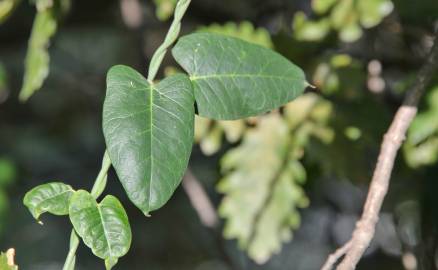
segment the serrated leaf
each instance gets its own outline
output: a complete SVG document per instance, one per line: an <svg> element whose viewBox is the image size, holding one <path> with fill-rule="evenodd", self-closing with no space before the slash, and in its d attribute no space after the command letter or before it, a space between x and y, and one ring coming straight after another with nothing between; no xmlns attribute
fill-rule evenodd
<svg viewBox="0 0 438 270"><path fill-rule="evenodd" d="M49 60L48 47L50 42L50 38L55 34L57 26L57 22L52 8L48 8L48 9L40 11L36 15L32 29L32 31L28 46L25 62L25 71L22 88L19 97L21 101L25 101L36 91L40 89L49 72Z"/></svg>
<svg viewBox="0 0 438 270"><path fill-rule="evenodd" d="M266 29L262 28L255 28L251 22L247 21L244 21L238 24L234 22L229 22L223 25L218 24L214 24L207 26L200 27L198 31L202 32L206 32L220 34L233 37L239 38L248 42L256 44L268 48L273 48L273 44L269 33Z"/></svg>
<svg viewBox="0 0 438 270"><path fill-rule="evenodd" d="M195 33L180 38L172 51L174 58L189 74L192 82L199 115L219 120L232 120L261 114L278 107L292 100L302 93L307 84L303 71L281 55L268 49L239 39L211 33Z"/></svg>
<svg viewBox="0 0 438 270"><path fill-rule="evenodd" d="M117 198L111 195L107 195L99 204L95 200L90 193L84 190L79 190L72 196L69 208L69 213L70 219L76 232L82 239L85 244L92 250L93 254L102 259L106 260L107 269L109 269L117 262L117 258L121 257L126 254L130 247L132 238L130 226L127 215L122 205Z"/></svg>
<svg viewBox="0 0 438 270"><path fill-rule="evenodd" d="M74 192L71 186L63 183L57 182L53 182L40 185L27 192L23 200L24 205L27 207L35 219L38 220L40 215L47 212L56 215L68 215L68 209L69 201Z"/></svg>
<svg viewBox="0 0 438 270"><path fill-rule="evenodd" d="M107 81L107 95L104 103L103 114L103 129L110 158L120 180L130 200L146 214L163 206L169 199L180 182L187 167L194 136L194 102L192 86L187 76L180 74L168 77L159 83L152 85L140 74L131 68L124 66L115 66L108 72Z"/></svg>
<svg viewBox="0 0 438 270"><path fill-rule="evenodd" d="M297 160L290 157L288 150L291 142L287 122L278 114L261 117L256 128L248 129L243 139L242 144L226 153L221 162L221 168L226 176L219 182L218 190L225 195L219 209L219 214L226 219L224 230L225 238L237 239L240 247L248 252L249 256L258 263L264 263L273 254L279 251L283 242L288 241L291 237L291 230L299 225L289 221L297 219L298 213L296 208L305 206L306 198L299 184L303 182L305 175L302 168Z"/></svg>

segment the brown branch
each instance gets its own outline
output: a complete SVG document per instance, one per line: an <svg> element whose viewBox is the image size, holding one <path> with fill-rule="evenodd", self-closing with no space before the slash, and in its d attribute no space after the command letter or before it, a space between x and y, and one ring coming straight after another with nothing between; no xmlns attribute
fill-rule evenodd
<svg viewBox="0 0 438 270"><path fill-rule="evenodd" d="M345 255L345 254L351 246L351 240L350 240L342 246L335 251L334 253L330 254L325 263L322 267L321 270L330 270L334 267L333 266L339 259L340 258Z"/></svg>
<svg viewBox="0 0 438 270"><path fill-rule="evenodd" d="M334 253L328 260L324 269L331 269L336 262L331 258L340 258L344 253L345 256L337 268L337 270L354 270L358 262L369 245L375 233L375 227L379 217L379 213L385 196L387 193L391 174L396 156L399 149L404 141L406 132L415 116L416 116L418 103L433 75L438 65L438 38L435 36L435 41L432 47L426 62L421 69L414 84L407 94L403 103L398 109L388 130L384 137L374 172L361 218L357 223L348 247L344 247Z"/></svg>
<svg viewBox="0 0 438 270"><path fill-rule="evenodd" d="M189 168L188 168L182 182L182 185L193 207L197 213L203 225L209 228L214 228L218 223L219 218L218 217L214 207L207 194L201 184L195 177Z"/></svg>

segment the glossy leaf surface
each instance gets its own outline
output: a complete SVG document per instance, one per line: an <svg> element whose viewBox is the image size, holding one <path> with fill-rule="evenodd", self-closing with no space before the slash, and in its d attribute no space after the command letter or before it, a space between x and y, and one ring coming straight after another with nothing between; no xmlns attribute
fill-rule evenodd
<svg viewBox="0 0 438 270"><path fill-rule="evenodd" d="M281 55L269 49L239 39L211 33L196 33L181 37L172 51L174 58L189 74L192 82L199 115L210 118L221 120L232 120L261 114L285 104L300 95L307 85L303 71Z"/></svg>
<svg viewBox="0 0 438 270"><path fill-rule="evenodd" d="M108 195L98 204L89 192L83 190L79 190L72 196L69 211L70 219L76 232L97 257L105 259L107 265L113 266L118 258L126 254L131 244L132 235L127 215L121 203L114 196ZM107 267L109 270L111 267Z"/></svg>
<svg viewBox="0 0 438 270"><path fill-rule="evenodd" d="M38 220L40 215L46 212L56 215L68 215L68 209L69 201L74 192L71 186L63 183L57 182L53 182L37 186L28 192L26 194L23 201L24 205L29 209L34 218Z"/></svg>
<svg viewBox="0 0 438 270"><path fill-rule="evenodd" d="M103 114L103 128L110 159L127 194L131 201L147 215L150 211L158 209L167 202L180 182L187 167L193 142L194 124L194 101L192 89L189 78L182 74L170 76L157 84L151 85L143 76L133 69L125 66L115 66L109 72L107 78L107 94L104 105Z"/></svg>

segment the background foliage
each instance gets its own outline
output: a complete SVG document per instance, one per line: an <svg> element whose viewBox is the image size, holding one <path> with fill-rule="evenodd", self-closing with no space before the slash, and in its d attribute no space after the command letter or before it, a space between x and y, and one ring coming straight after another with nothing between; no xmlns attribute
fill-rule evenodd
<svg viewBox="0 0 438 270"><path fill-rule="evenodd" d="M366 185L370 178L381 138L389 120L426 54L438 8L436 1L363 0L297 1L200 1L193 2L183 22L183 32L214 32L241 38L279 52L304 69L308 81L316 87L295 101L270 114L238 121L212 121L197 116L195 120L195 147L190 166L207 191L222 219L218 229L211 231L201 225L183 190L179 188L170 203L147 220L129 202L112 173L109 178L109 193L117 195L127 209L134 235L131 251L119 262L118 269L142 269L146 261L151 269L284 269L292 264L297 269L317 269L330 250L347 239L361 210ZM43 216L44 228L35 223L21 204L24 193L33 186L61 177L75 188L89 187L99 166L104 145L101 130L101 115L106 71L114 64L127 64L144 73L152 53L161 42L176 1L138 1L143 21L136 26L126 26L120 7L134 1L32 1L0 0L0 228L0 250L16 246L18 263L22 269L59 269L67 249L68 223L60 218ZM438 150L438 116L437 81L436 77L412 126L397 165L389 195L377 229L377 236L359 269L410 269L401 262L404 255L413 253L421 265L435 264L433 256L436 237L437 216L435 198ZM84 248L79 251L82 260L77 269L99 269L101 263ZM167 73L175 72L179 67L170 57L165 59ZM19 103L17 98L26 99L37 90L27 103Z"/></svg>

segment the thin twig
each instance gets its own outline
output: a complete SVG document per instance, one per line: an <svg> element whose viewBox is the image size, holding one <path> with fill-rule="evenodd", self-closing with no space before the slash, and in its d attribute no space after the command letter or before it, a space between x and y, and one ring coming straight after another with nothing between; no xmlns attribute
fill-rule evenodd
<svg viewBox="0 0 438 270"><path fill-rule="evenodd" d="M182 184L183 187L193 207L197 213L200 220L203 225L209 228L213 228L217 226L218 222L218 217L214 207L202 185L195 177L189 168L188 168L183 179Z"/></svg>
<svg viewBox="0 0 438 270"><path fill-rule="evenodd" d="M402 106L398 109L390 126L383 140L366 201L361 219L357 222L356 227L352 235L350 247L343 251L346 253L344 258L337 268L337 270L354 270L358 262L369 245L375 233L375 227L379 217L379 213L385 196L387 193L395 158L400 147L405 138L406 132L415 116L416 116L418 103L433 75L438 65L438 40L435 36L435 41L433 46L425 63L421 69L414 84L407 94ZM331 269L336 262L332 262L332 265L327 265L326 269Z"/></svg>
<svg viewBox="0 0 438 270"><path fill-rule="evenodd" d="M192 172L189 167L188 168L183 179L182 184L183 188L189 199L191 204L195 210L201 222L207 229L214 239L218 251L224 262L226 262L231 270L238 270L241 268L239 266L235 265L234 260L228 254L224 240L221 234L221 229L219 225L219 218L214 206L207 193L203 187L201 183Z"/></svg>
<svg viewBox="0 0 438 270"><path fill-rule="evenodd" d="M351 246L351 240L350 240L342 246L335 251L334 253L330 254L325 263L322 267L321 270L331 270L335 264L341 257L345 255L345 254Z"/></svg>

